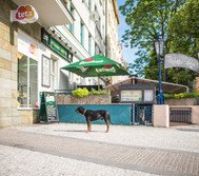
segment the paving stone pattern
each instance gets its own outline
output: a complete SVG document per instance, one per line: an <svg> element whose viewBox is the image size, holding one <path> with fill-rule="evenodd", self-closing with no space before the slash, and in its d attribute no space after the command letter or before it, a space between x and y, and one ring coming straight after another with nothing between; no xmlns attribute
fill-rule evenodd
<svg viewBox="0 0 199 176"><path fill-rule="evenodd" d="M119 145L114 144L110 144L102 142L90 141L78 139L59 136L54 136L41 134L31 133L26 132L14 129L5 129L0 131L0 144L3 145L9 146L36 151L57 156L85 161L103 165L115 167L123 169L133 170L140 171L153 174L163 175L190 176L188 175L199 176L199 153L190 152L182 151L140 147Z"/></svg>

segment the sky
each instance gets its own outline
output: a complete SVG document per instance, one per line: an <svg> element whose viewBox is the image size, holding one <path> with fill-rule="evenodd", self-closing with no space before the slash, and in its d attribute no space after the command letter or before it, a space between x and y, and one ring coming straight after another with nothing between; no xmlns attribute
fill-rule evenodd
<svg viewBox="0 0 199 176"><path fill-rule="evenodd" d="M136 48L130 49L132 48L128 48L123 45L123 56L126 62L127 61L129 63L133 63L133 60L135 60L136 56L135 57ZM128 26L125 21L125 17L119 12L120 17L119 32L119 36L121 41L122 36L125 32L126 29L128 29ZM125 0L118 0L118 4L119 6L124 4L125 2Z"/></svg>

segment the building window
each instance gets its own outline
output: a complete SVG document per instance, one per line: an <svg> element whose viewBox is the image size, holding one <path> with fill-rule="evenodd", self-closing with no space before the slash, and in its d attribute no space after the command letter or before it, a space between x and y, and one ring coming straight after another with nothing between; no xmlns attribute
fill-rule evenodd
<svg viewBox="0 0 199 176"><path fill-rule="evenodd" d="M96 5L95 8L96 17L95 21L96 27L97 33L98 33L100 38L102 38L101 27L101 19L98 13Z"/></svg>
<svg viewBox="0 0 199 176"><path fill-rule="evenodd" d="M88 48L89 54L92 55L92 37L89 33L89 35Z"/></svg>
<svg viewBox="0 0 199 176"><path fill-rule="evenodd" d="M20 105L20 107L33 107L35 106L37 102L38 92L38 78L37 80L38 74L38 65L37 61L36 61L31 58L27 57L27 56L20 53L19 52L18 59L18 101Z"/></svg>
<svg viewBox="0 0 199 176"><path fill-rule="evenodd" d="M88 0L84 0L86 6L88 7L88 2L89 4Z"/></svg>
<svg viewBox="0 0 199 176"><path fill-rule="evenodd" d="M81 22L80 29L80 41L82 46L84 46L84 26L83 22Z"/></svg>
<svg viewBox="0 0 199 176"><path fill-rule="evenodd" d="M100 54L101 53L100 48L96 42L95 44L95 54Z"/></svg>
<svg viewBox="0 0 199 176"><path fill-rule="evenodd" d="M50 69L51 71L50 66L50 58L47 57L43 55L42 58L42 86L46 87L50 87Z"/></svg>
<svg viewBox="0 0 199 176"><path fill-rule="evenodd" d="M72 16L74 16L74 8L71 2L69 0L69 3L67 3L67 8ZM72 23L73 24L68 24L66 25L70 32L73 33L74 33L74 24Z"/></svg>
<svg viewBox="0 0 199 176"><path fill-rule="evenodd" d="M92 9L92 0L88 0L88 7L91 12Z"/></svg>
<svg viewBox="0 0 199 176"><path fill-rule="evenodd" d="M57 87L57 60L53 59L51 61L51 76L52 88L54 91Z"/></svg>
<svg viewBox="0 0 199 176"><path fill-rule="evenodd" d="M66 6L66 7L70 13L70 11L72 5L71 1L67 1Z"/></svg>
<svg viewBox="0 0 199 176"><path fill-rule="evenodd" d="M72 33L74 33L74 24L72 23L73 24L69 24L69 31ZM70 12L73 17L74 14L74 8L71 4Z"/></svg>

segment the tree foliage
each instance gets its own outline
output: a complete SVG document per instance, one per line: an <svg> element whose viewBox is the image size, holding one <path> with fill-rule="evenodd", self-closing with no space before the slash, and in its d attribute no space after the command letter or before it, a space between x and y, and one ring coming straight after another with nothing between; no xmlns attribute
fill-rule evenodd
<svg viewBox="0 0 199 176"><path fill-rule="evenodd" d="M140 74L144 73L145 78L157 79L158 72L157 65L157 57L155 53L154 41L160 38L164 39L165 43L165 53L174 52L180 52L186 54L190 56L196 57L198 50L199 22L198 18L199 14L199 1L193 0L135 0L126 0L124 6L123 4L120 8L121 13L126 16L126 21L130 28L126 32L123 38L123 42L133 47L137 47L139 51L137 54L137 58L131 68L138 68L134 70ZM183 69L169 69L167 72L166 77L168 81L187 84L187 80L193 80L194 76L194 72ZM179 74L175 74L177 70Z"/></svg>
<svg viewBox="0 0 199 176"><path fill-rule="evenodd" d="M169 52L181 52L185 54L190 55L197 58L198 57L199 47L199 1L197 0L188 0L171 19L169 23L169 36L170 40L168 44L169 44Z"/></svg>

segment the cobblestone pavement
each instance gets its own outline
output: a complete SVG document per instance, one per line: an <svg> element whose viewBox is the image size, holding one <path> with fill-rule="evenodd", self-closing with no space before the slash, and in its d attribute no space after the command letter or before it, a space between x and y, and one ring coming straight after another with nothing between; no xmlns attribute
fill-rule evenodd
<svg viewBox="0 0 199 176"><path fill-rule="evenodd" d="M105 143L126 145L131 146L146 147L166 149L173 150L177 150L195 152L199 153L199 126L193 125L183 126L179 126L172 128L166 129L168 128L158 128L142 126L111 126L109 134L103 132L106 130L104 125L92 125L93 132L87 134L85 133L86 125L84 124L52 124L50 125L34 125L29 127L17 128L21 131L50 135L83 139L91 141L105 142Z"/></svg>
<svg viewBox="0 0 199 176"><path fill-rule="evenodd" d="M55 124L51 125L39 125L31 127L15 128L9 128L0 130L0 175L6 175L6 173L15 173L14 175L39 175L37 173L41 173L40 175L78 175L82 176L87 175L151 175L149 174L163 175L188 176L190 175L199 176L199 153L197 150L199 147L198 143L199 137L198 131L199 127L195 126L188 128L186 127L177 129L166 129L146 127L129 127L113 126L111 133L100 133L103 127L102 125L94 126L96 130L95 132L87 134L81 129L82 125L64 124ZM143 140L147 139L147 135L152 135L148 132L152 131L154 136L153 145L150 145L150 141L148 141L148 145L143 146L143 142L130 142L131 140L132 132L136 132L137 131L139 135L133 134L138 137L143 137ZM173 142L178 138L180 145L175 147L173 146L175 142L170 146L163 142L162 147L159 141L164 135L169 141L170 132L173 132ZM122 131L129 131L129 142L124 143L121 135ZM189 143L191 150L186 147L180 139L183 138ZM96 138L88 140L91 137L101 136L99 140ZM119 140L115 141L114 136L118 134ZM52 171L53 163L54 163L56 167L54 172ZM30 168L28 169L27 164L30 160ZM87 173L85 168L90 168ZM62 131L64 127L67 131ZM153 146L156 142L157 146ZM111 136L113 140L109 139ZM110 141L106 142L108 138ZM18 166L20 162L22 165ZM82 139L79 138L83 135ZM188 135L190 140L188 141ZM54 132L52 136L52 131Z"/></svg>
<svg viewBox="0 0 199 176"><path fill-rule="evenodd" d="M26 150L13 147L9 147L0 145L0 175L3 176L155 176L154 174L150 174L138 171L135 171L102 165L89 162L72 159L57 156L38 152L33 152L29 150Z"/></svg>

